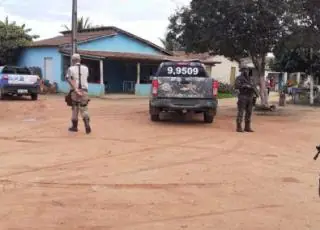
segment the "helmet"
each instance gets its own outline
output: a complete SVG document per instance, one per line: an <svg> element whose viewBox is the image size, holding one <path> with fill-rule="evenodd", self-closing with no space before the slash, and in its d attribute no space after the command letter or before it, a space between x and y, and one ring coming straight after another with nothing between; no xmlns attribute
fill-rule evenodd
<svg viewBox="0 0 320 230"><path fill-rule="evenodd" d="M240 71L243 70L248 70L249 68L249 66L247 64L241 63L239 67Z"/></svg>

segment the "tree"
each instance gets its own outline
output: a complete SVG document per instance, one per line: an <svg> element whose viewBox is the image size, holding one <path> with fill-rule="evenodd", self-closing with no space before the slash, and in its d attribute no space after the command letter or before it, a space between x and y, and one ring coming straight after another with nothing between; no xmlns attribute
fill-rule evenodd
<svg viewBox="0 0 320 230"><path fill-rule="evenodd" d="M189 7L183 8L175 12L171 19L168 32L175 35L175 40L181 44L185 48L187 52L209 52L213 54L220 54L238 60L244 57L251 57L253 63L259 74L260 84L261 105L268 106L265 87L264 74L267 53L271 51L278 42L289 30L293 21L293 17L289 10L290 0L257 0L253 1L243 0L218 0L214 1L208 0L192 0Z"/></svg>
<svg viewBox="0 0 320 230"><path fill-rule="evenodd" d="M9 20L7 16L4 21L0 21L0 65L11 64L15 64L16 61L19 54L20 49L24 46L28 45L30 43L35 39L39 37L40 36L34 35L30 35L31 29L26 28L25 24L24 24L20 26L15 23L17 22L9 22Z"/></svg>
<svg viewBox="0 0 320 230"><path fill-rule="evenodd" d="M275 47L273 51L275 59L271 66L272 69L277 71L298 72L305 72L309 74L313 65L320 62L320 55L318 51L320 50L320 2L317 0L302 0L296 1L291 5L292 10L291 11L296 13L296 22L291 29L291 33L286 34Z"/></svg>
<svg viewBox="0 0 320 230"><path fill-rule="evenodd" d="M98 26L93 26L90 22L90 21L89 17L85 18L84 17L80 17L79 19L78 17L77 24L77 32L80 32L81 30L93 28L97 27ZM63 25L64 28L69 31L71 30L68 25Z"/></svg>
<svg viewBox="0 0 320 230"><path fill-rule="evenodd" d="M166 33L165 38L159 38L159 39L161 42L164 48L169 51L182 51L185 49L175 40L174 36L171 35L173 34Z"/></svg>
<svg viewBox="0 0 320 230"><path fill-rule="evenodd" d="M181 27L180 22L179 20L182 18L185 8L181 8L183 9L177 9L179 10L178 13L175 14L170 17L169 18L169 25L166 33L164 39L159 38L165 48L166 49L170 51L184 51L186 48L181 40L179 40L179 36L176 36L180 33L183 28Z"/></svg>

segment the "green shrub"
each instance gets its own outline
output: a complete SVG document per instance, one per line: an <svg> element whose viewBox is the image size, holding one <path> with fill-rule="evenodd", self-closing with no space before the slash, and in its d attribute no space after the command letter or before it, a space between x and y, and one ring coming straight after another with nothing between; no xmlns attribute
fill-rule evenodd
<svg viewBox="0 0 320 230"><path fill-rule="evenodd" d="M225 83L221 82L219 82L219 85L218 92L224 94L234 94L235 92L234 86L233 86L230 84Z"/></svg>
<svg viewBox="0 0 320 230"><path fill-rule="evenodd" d="M235 95L230 93L219 93L218 95L218 99L231 98L235 97Z"/></svg>

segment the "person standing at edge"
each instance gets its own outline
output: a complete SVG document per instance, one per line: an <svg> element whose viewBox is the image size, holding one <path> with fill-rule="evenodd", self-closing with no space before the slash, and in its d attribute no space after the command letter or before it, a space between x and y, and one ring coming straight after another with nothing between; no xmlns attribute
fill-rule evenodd
<svg viewBox="0 0 320 230"><path fill-rule="evenodd" d="M80 112L82 118L84 122L85 128L87 134L91 133L91 128L89 123L90 119L88 111L88 105L89 101L88 92L88 76L89 74L88 67L80 63L81 60L80 55L76 53L72 55L72 65L67 69L66 79L69 84L71 88L72 108L72 117L71 119L72 123L72 127L68 128L70 132L78 132L78 117Z"/></svg>
<svg viewBox="0 0 320 230"><path fill-rule="evenodd" d="M243 132L242 125L243 117L245 111L245 127L244 131L249 132L254 132L251 128L251 118L253 106L255 98L255 97L259 97L259 95L254 83L252 76L249 76L249 70L248 66L244 65L243 64L240 68L241 73L237 78L235 82L235 89L239 90L237 106L238 106L238 110L236 122L237 123L237 127L236 131L239 132Z"/></svg>

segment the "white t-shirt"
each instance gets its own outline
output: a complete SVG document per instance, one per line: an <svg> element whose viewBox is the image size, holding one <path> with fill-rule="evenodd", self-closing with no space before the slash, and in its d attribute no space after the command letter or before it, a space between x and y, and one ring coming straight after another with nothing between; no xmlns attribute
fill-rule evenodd
<svg viewBox="0 0 320 230"><path fill-rule="evenodd" d="M89 71L87 67L85 65L79 64L76 64L76 65L69 67L66 74L66 79L70 78L76 82L76 87L80 86L79 85L79 65L80 65L81 79L81 88L83 89L87 89L88 91L88 81Z"/></svg>

